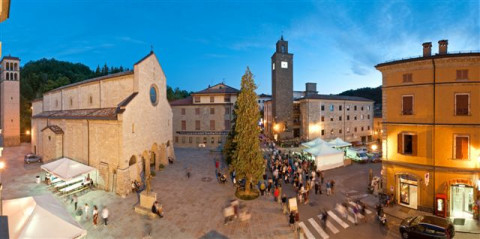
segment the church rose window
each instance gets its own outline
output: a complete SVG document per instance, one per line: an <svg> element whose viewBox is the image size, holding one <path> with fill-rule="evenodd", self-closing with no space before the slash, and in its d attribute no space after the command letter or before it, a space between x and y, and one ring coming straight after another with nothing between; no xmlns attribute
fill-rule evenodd
<svg viewBox="0 0 480 239"><path fill-rule="evenodd" d="M152 105L156 105L158 102L158 91L156 86L154 85L152 85L150 89L150 100L152 104Z"/></svg>

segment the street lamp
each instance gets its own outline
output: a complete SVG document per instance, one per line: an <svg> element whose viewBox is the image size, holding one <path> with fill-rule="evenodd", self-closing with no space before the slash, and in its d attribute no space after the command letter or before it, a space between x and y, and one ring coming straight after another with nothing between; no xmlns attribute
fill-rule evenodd
<svg viewBox="0 0 480 239"><path fill-rule="evenodd" d="M376 151L378 147L376 144L373 144L371 147L372 151Z"/></svg>

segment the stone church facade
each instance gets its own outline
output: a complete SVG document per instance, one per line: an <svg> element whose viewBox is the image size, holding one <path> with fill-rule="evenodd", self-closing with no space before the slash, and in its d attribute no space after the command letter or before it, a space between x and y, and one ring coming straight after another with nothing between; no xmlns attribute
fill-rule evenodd
<svg viewBox="0 0 480 239"><path fill-rule="evenodd" d="M32 103L32 152L42 156L45 162L63 157L67 157L98 169L98 187L110 191L114 191L121 196L130 193L131 180L141 180L141 176L149 164L154 170L158 170L161 164L166 165L169 157L174 157L172 137L172 111L166 97L166 78L155 54L151 53L135 64L132 71L124 72L91 79L61 87L45 93L42 99L37 100Z"/></svg>

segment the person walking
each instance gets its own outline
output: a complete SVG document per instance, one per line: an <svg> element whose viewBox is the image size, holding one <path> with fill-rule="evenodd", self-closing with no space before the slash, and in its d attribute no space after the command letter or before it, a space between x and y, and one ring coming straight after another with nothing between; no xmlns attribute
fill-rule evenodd
<svg viewBox="0 0 480 239"><path fill-rule="evenodd" d="M274 202L277 202L278 201L279 193L280 193L278 187L275 187L274 194Z"/></svg>
<svg viewBox="0 0 480 239"><path fill-rule="evenodd" d="M102 217L104 221L104 225L107 226L108 224L109 211L108 210L106 206L104 206L102 210Z"/></svg>
<svg viewBox="0 0 480 239"><path fill-rule="evenodd" d="M328 197L331 193L331 186L330 182L327 182L326 185L327 191L327 195Z"/></svg>
<svg viewBox="0 0 480 239"><path fill-rule="evenodd" d="M89 205L86 203L84 207L85 215L86 219L90 218L89 217Z"/></svg>
<svg viewBox="0 0 480 239"><path fill-rule="evenodd" d="M93 208L93 214L92 212L93 222L93 223L96 228L98 221L98 209L96 205L94 205Z"/></svg>
<svg viewBox="0 0 480 239"><path fill-rule="evenodd" d="M315 182L315 186L314 184L315 190L315 194L318 194L319 184L319 182L316 178Z"/></svg>
<svg viewBox="0 0 480 239"><path fill-rule="evenodd" d="M281 200L282 204L283 214L286 214L287 212L287 198L285 192L282 196Z"/></svg>
<svg viewBox="0 0 480 239"><path fill-rule="evenodd" d="M78 199L79 198L75 195L73 195L72 200L72 201L74 204L74 210L77 211Z"/></svg>
<svg viewBox="0 0 480 239"><path fill-rule="evenodd" d="M331 195L335 194L334 193L334 189L335 181L333 180L330 181Z"/></svg>
<svg viewBox="0 0 480 239"><path fill-rule="evenodd" d="M289 216L289 222L290 226L294 231L295 229L295 213L292 211Z"/></svg>
<svg viewBox="0 0 480 239"><path fill-rule="evenodd" d="M324 182L324 176L323 171L320 172L321 184L325 183Z"/></svg>
<svg viewBox="0 0 480 239"><path fill-rule="evenodd" d="M354 221L354 224L357 225L358 223L358 217L357 219L358 215L358 210L357 206L353 206Z"/></svg>

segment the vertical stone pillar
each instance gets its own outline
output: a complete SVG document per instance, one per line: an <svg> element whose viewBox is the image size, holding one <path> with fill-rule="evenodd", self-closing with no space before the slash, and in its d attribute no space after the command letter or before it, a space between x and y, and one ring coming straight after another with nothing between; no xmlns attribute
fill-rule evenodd
<svg viewBox="0 0 480 239"><path fill-rule="evenodd" d="M159 162L163 164L165 167L168 164L166 148L165 144L161 144L160 146L159 155Z"/></svg>

